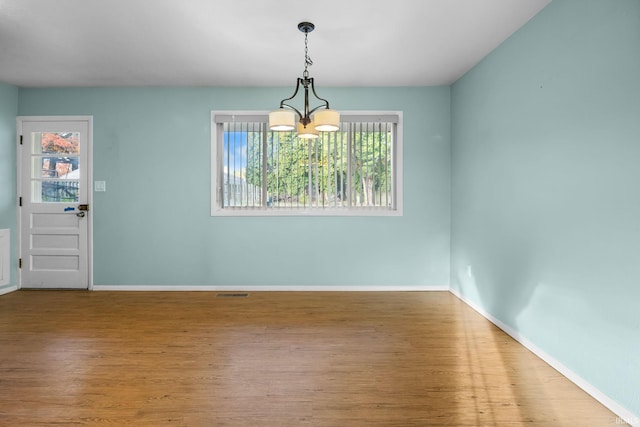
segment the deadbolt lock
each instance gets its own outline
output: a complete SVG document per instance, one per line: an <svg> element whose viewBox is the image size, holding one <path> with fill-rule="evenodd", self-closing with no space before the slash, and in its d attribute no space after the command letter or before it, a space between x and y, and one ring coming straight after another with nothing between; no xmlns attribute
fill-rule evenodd
<svg viewBox="0 0 640 427"><path fill-rule="evenodd" d="M89 209L89 205L87 204L81 204L78 206L78 210L81 211L88 211Z"/></svg>

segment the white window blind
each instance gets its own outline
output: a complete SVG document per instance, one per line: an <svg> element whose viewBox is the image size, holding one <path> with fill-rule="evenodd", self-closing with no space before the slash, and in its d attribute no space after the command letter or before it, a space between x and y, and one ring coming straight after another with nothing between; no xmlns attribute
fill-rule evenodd
<svg viewBox="0 0 640 427"><path fill-rule="evenodd" d="M214 112L212 135L212 215L401 215L401 127L401 113L367 113L341 114L341 129L336 132L321 132L318 139L299 139L294 132L278 132L267 130L268 114Z"/></svg>

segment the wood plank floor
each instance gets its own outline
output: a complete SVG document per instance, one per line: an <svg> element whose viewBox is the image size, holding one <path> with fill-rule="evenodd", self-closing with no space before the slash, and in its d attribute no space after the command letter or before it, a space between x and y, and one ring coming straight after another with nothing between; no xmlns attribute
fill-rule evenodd
<svg viewBox="0 0 640 427"><path fill-rule="evenodd" d="M246 298L222 297L206 292L125 292L19 291L0 297L0 426L407 426L591 426L616 425L616 416L448 292L406 293L251 292Z"/></svg>

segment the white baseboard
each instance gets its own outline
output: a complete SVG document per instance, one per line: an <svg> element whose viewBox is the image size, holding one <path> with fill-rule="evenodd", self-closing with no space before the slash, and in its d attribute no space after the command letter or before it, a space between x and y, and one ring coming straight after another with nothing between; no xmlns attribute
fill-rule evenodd
<svg viewBox="0 0 640 427"><path fill-rule="evenodd" d="M17 286L14 285L10 286L0 287L0 295L3 295L8 293L13 292L17 290Z"/></svg>
<svg viewBox="0 0 640 427"><path fill-rule="evenodd" d="M11 271L10 262L10 229L0 229L0 287L8 286L10 282Z"/></svg>
<svg viewBox="0 0 640 427"><path fill-rule="evenodd" d="M307 286L289 286L285 285L277 286L217 286L213 285L201 286L178 286L174 285L170 286L152 285L94 285L91 290L98 291L174 291L179 292L206 291L211 292L222 291L226 292L235 291L267 292L272 291L287 292L285 291L298 292L306 292L310 291L327 292L388 292L427 291L449 291L449 287L436 285L432 286L359 286L354 285L346 286L315 285Z"/></svg>
<svg viewBox="0 0 640 427"><path fill-rule="evenodd" d="M627 424L636 427L640 427L640 417L620 405L554 358L545 352L512 328L487 312L482 308L464 297L459 291L453 289L449 289L452 294L513 338L522 345L544 361L591 396L617 415L620 419L615 422L622 425Z"/></svg>

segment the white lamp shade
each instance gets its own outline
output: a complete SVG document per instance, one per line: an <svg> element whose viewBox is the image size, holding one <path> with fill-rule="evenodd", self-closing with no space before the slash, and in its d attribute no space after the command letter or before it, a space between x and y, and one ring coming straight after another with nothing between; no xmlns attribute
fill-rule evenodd
<svg viewBox="0 0 640 427"><path fill-rule="evenodd" d="M322 109L316 111L313 118L315 125L315 129L319 131L330 131L330 132L339 130L340 126L340 115L337 111L329 109Z"/></svg>
<svg viewBox="0 0 640 427"><path fill-rule="evenodd" d="M314 127L314 123L313 121L305 127L302 123L298 123L297 128L297 134L298 138L305 139L314 139L319 137L319 131Z"/></svg>
<svg viewBox="0 0 640 427"><path fill-rule="evenodd" d="M275 131L290 131L295 129L296 117L295 112L281 108L280 109L273 111L269 113L269 129Z"/></svg>

